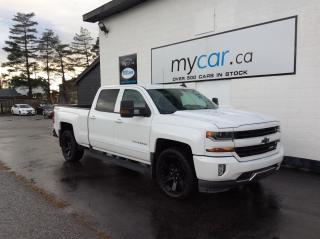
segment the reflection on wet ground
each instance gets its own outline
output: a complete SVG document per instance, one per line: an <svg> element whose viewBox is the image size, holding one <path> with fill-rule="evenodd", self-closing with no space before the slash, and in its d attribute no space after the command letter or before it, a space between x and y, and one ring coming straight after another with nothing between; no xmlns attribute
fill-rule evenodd
<svg viewBox="0 0 320 239"><path fill-rule="evenodd" d="M87 153L80 163L64 163L56 140L49 135L49 122L44 120L31 122L5 121L0 120L0 160L4 162L19 174L33 180L37 185L67 201L72 209L79 211L100 228L104 230L114 238L214 238L319 238L320 230L320 176L286 169L282 169L279 173L268 178L258 184L219 194L196 194L191 199L184 201L176 201L165 196L149 177L108 163Z"/></svg>

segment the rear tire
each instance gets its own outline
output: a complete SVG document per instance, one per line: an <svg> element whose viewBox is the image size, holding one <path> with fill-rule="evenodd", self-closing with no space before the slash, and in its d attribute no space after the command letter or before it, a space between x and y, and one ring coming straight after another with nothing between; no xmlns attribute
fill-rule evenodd
<svg viewBox="0 0 320 239"><path fill-rule="evenodd" d="M191 195L195 188L195 177L193 168L192 164L188 160L188 156L184 153L182 149L176 148L169 148L161 152L157 160L156 165L156 178L157 182L162 190L170 197L178 199L183 199Z"/></svg>
<svg viewBox="0 0 320 239"><path fill-rule="evenodd" d="M82 147L78 145L75 139L72 131L68 130L64 130L61 136L61 149L64 157L66 161L79 161L82 157L84 153L84 151Z"/></svg>

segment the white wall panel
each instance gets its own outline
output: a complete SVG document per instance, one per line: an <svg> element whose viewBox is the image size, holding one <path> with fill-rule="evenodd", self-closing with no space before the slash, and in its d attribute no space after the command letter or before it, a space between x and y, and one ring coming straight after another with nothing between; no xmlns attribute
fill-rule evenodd
<svg viewBox="0 0 320 239"><path fill-rule="evenodd" d="M151 84L151 48L194 38L199 31L195 27L195 16L197 12L209 12L211 8L215 12L214 23L214 31L219 32L291 16L298 15L297 50L297 68L296 75L227 80L196 83L191 83L190 86L198 89L210 98L219 96L221 104L229 104L240 109L265 113L278 117L282 123L283 140L285 147L285 155L320 160L320 149L319 145L320 139L320 78L318 73L320 65L320 32L319 28L320 22L320 0L314 0L210 0L151 0L134 8L106 19L104 22L110 30L109 34L100 33L102 85L119 84L119 56L137 53L138 69L138 84Z"/></svg>

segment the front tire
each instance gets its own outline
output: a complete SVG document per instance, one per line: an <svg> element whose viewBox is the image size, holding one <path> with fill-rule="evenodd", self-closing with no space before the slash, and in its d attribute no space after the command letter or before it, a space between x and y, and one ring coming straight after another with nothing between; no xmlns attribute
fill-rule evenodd
<svg viewBox="0 0 320 239"><path fill-rule="evenodd" d="M178 148L170 148L161 152L157 160L156 167L156 178L157 182L162 190L170 197L178 199L182 199L187 197L191 195L195 188L195 177L193 167L190 161L188 161L188 157L184 151Z"/></svg>
<svg viewBox="0 0 320 239"><path fill-rule="evenodd" d="M82 157L84 153L84 151L82 147L78 145L74 137L73 132L72 132L69 130L64 130L61 136L61 149L64 157L66 161L79 161Z"/></svg>

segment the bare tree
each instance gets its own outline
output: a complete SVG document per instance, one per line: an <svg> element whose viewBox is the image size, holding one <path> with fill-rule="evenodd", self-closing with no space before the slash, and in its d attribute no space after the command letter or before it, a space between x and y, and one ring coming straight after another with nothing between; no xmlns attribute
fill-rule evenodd
<svg viewBox="0 0 320 239"><path fill-rule="evenodd" d="M56 53L56 46L58 43L58 37L56 36L55 35L53 31L49 29L46 29L42 34L41 39L40 37L38 46L39 52L39 60L41 60L43 64L42 70L46 72L47 78L47 84L46 88L47 92L47 96L48 102L52 103L51 92L50 87L51 89L51 72L54 71L54 60Z"/></svg>
<svg viewBox="0 0 320 239"><path fill-rule="evenodd" d="M37 31L35 27L38 23L36 21L32 20L35 15L34 13L28 13L26 14L18 12L12 19L14 22L10 30L9 40L5 41L6 46L2 49L8 53L7 57L8 61L2 65L9 68L8 71L11 72L15 71L27 79L27 84L29 89L28 94L31 98L32 94L32 81L31 79L32 69L31 69L33 62L32 60L36 58L36 53L37 49L36 46L37 40L36 35ZM24 80L23 77L21 77L21 80Z"/></svg>
<svg viewBox="0 0 320 239"><path fill-rule="evenodd" d="M86 67L90 65L94 58L94 55L92 51L91 52L93 39L91 36L90 32L86 29L82 27L81 26L80 33L76 33L73 39L74 40L72 43L72 48L77 66Z"/></svg>

